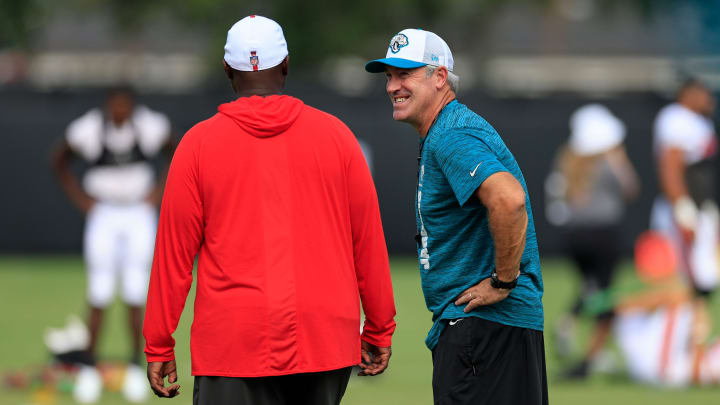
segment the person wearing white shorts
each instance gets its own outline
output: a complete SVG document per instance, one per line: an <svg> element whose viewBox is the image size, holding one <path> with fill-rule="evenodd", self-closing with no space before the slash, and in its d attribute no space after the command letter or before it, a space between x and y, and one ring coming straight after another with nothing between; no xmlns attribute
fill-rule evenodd
<svg viewBox="0 0 720 405"><path fill-rule="evenodd" d="M630 377L639 382L654 385L679 388L694 384L699 385L720 384L720 340L709 341L708 337L713 326L703 306L698 306L688 288L669 287L667 283L664 289L658 289L626 298L618 307L614 330L617 343L623 356Z"/></svg>
<svg viewBox="0 0 720 405"><path fill-rule="evenodd" d="M691 304L683 304L662 306L655 309L635 309L621 312L617 317L615 325L616 340L623 356L630 377L640 382L656 385L676 387L686 386L692 382L693 356L690 338L693 319L693 312Z"/></svg>
<svg viewBox="0 0 720 405"><path fill-rule="evenodd" d="M151 203L145 202L126 204L119 204L96 202L87 215L84 239L84 255L87 266L88 287L87 287L88 301L92 307L106 308L113 300L119 279L119 291L123 301L132 307L143 307L146 298L149 270L151 264L157 218L155 207Z"/></svg>
<svg viewBox="0 0 720 405"><path fill-rule="evenodd" d="M720 286L720 273L718 267L718 210L715 200L715 164L718 148L714 127L710 117L714 110L714 100L709 90L698 81L687 81L679 91L677 101L665 107L659 112L654 125L654 152L658 165L661 194L655 200L651 214L651 228L661 232L672 241L679 254L678 268L700 298L707 296Z"/></svg>
<svg viewBox="0 0 720 405"><path fill-rule="evenodd" d="M126 397L132 401L144 400L145 393L144 373L140 367L141 349L142 308L145 302L152 258L157 220L156 206L161 197L164 174L157 176L156 167L161 165L165 171L172 152L170 121L165 115L135 103L131 91L123 88L110 91L105 108L95 108L71 122L54 156L54 168L63 189L74 204L86 214L83 249L87 272L87 299L90 309L89 321L90 339L88 349L92 363L79 375L78 386L85 375L94 375L86 379L99 381L94 365L97 343L105 308L113 302L117 289L129 309L129 321L132 338L132 349L126 382L133 382L133 376L140 378L142 391L125 386ZM76 395L76 399L86 402L95 402L99 395L99 389L85 389L85 394ZM76 176L69 163L74 159L82 160L87 167L81 179ZM168 158L158 166L154 160L164 154Z"/></svg>

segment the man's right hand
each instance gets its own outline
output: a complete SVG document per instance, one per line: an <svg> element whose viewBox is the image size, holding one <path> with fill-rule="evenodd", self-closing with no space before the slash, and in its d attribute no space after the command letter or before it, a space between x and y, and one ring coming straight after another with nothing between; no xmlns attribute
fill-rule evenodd
<svg viewBox="0 0 720 405"><path fill-rule="evenodd" d="M361 343L361 362L358 366L362 369L358 375L361 376L374 376L382 373L388 366L392 351L391 352L391 347L379 347L362 340Z"/></svg>
<svg viewBox="0 0 720 405"><path fill-rule="evenodd" d="M694 240L695 236L695 231L698 222L699 210L697 206L690 197L686 195L682 195L674 200L672 205L674 219L679 229L684 242L687 244L691 244Z"/></svg>
<svg viewBox="0 0 720 405"><path fill-rule="evenodd" d="M152 362L148 363L147 376L153 391L158 397L165 398L171 398L179 395L180 385L174 384L177 380L176 364L174 360L163 362ZM164 377L168 377L168 381L171 385L165 388Z"/></svg>

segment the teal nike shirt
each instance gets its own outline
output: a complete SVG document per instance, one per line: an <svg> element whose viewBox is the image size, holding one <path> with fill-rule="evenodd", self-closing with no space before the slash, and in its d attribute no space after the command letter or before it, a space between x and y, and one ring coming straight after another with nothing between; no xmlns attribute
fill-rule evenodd
<svg viewBox="0 0 720 405"><path fill-rule="evenodd" d="M432 313L433 325L426 339L426 344L432 351L445 325L443 320L474 316L502 324L542 331L544 323L542 301L543 287L536 235L528 192L522 173L515 159L493 127L481 117L456 100L444 107L421 144L421 156L416 197L416 221L419 235L418 254L422 285L427 307ZM476 191L488 177L497 172L510 172L525 189L528 220L525 248L521 260L518 284L506 299L493 305L480 307L467 314L462 311L465 305L457 306L453 302L464 290L489 277L494 267L494 246L489 227L487 210L475 195Z"/></svg>

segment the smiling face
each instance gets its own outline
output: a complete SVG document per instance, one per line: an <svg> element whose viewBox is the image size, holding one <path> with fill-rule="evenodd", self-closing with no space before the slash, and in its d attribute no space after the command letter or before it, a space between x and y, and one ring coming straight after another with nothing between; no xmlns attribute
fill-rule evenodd
<svg viewBox="0 0 720 405"><path fill-rule="evenodd" d="M387 66L385 74L387 78L386 90L393 106L393 119L400 121L407 122L416 127L422 124L427 115L432 113L431 109L434 100L438 94L433 75L427 77L427 71L425 67L410 69L405 69Z"/></svg>

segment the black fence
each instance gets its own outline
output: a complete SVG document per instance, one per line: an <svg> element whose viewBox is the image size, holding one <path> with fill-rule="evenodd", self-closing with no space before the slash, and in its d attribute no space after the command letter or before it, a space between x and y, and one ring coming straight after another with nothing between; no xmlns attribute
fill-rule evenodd
<svg viewBox="0 0 720 405"><path fill-rule="evenodd" d="M103 102L105 96L99 91L70 91L42 92L25 89L0 90L0 133L3 140L0 152L0 173L2 196L0 200L0 251L13 253L80 252L83 221L81 214L74 209L58 187L50 168L50 152L54 143L62 136L69 121ZM415 221L413 208L418 137L410 126L392 121L390 104L380 79L373 94L359 98L343 97L320 85L290 82L287 93L303 99L306 103L338 116L371 148L374 173L389 251L394 254L414 254ZM516 157L525 175L531 197L541 251L544 255L562 253L563 242L558 229L548 224L545 218L543 184L557 148L568 136L568 117L574 109L591 100L572 95L554 95L537 99L493 98L479 92L460 93L460 100L489 121L499 132ZM651 150L651 128L655 114L668 101L654 94L633 93L601 101L626 123L628 130L627 149L643 181L642 197L631 205L624 226L624 252L630 253L634 237L647 227L650 206L657 189ZM139 95L139 102L169 115L178 134L182 134L195 123L215 113L217 105L232 100L232 92L223 88L187 95Z"/></svg>

